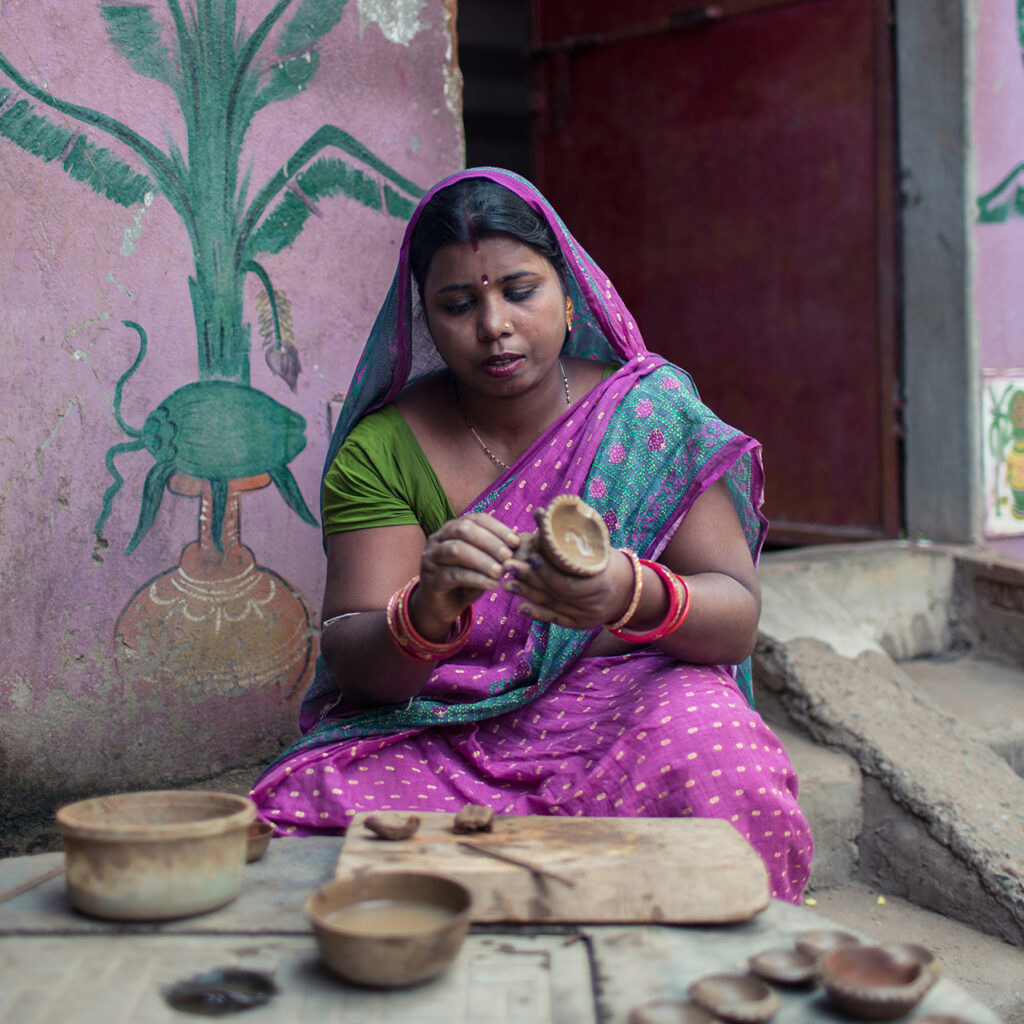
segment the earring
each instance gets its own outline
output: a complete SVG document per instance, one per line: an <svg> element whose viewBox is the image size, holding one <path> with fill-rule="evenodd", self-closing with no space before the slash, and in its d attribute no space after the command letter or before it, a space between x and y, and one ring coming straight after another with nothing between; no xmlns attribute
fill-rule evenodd
<svg viewBox="0 0 1024 1024"><path fill-rule="evenodd" d="M574 304L571 297L567 297L566 304L566 317L567 329L571 331L574 317Z"/></svg>

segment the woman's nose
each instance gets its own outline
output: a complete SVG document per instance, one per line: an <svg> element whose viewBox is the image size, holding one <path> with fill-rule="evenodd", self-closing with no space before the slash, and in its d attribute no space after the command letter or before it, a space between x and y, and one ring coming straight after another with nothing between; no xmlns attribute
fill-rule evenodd
<svg viewBox="0 0 1024 1024"><path fill-rule="evenodd" d="M512 325L500 303L488 298L479 304L478 335L481 341L493 340L512 332Z"/></svg>

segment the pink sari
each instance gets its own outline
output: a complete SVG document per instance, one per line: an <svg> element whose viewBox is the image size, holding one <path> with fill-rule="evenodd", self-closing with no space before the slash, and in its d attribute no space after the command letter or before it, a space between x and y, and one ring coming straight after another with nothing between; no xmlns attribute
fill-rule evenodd
<svg viewBox="0 0 1024 1024"><path fill-rule="evenodd" d="M251 793L263 817L285 835L342 832L356 811L393 809L455 812L466 802L490 805L497 813L602 816L689 816L725 818L745 837L767 863L774 897L799 901L808 876L814 844L797 803L797 778L778 740L748 704L747 677L734 667L685 665L648 646L617 657L587 658L585 651L598 631L578 631L534 622L514 610L519 598L497 590L476 601L470 642L455 658L439 664L422 691L407 705L358 710L345 704L343 686L323 665L302 707L303 738L259 778ZM727 481L755 559L764 535L758 443L719 421L699 400L687 375L645 349L608 281L604 307L591 303L585 325L602 339L610 316L621 326L610 347L626 363L549 429L470 509L487 512L518 531L533 529L532 510L560 493L578 493L602 513L614 543L657 558L700 492L721 477ZM601 277L545 204L544 208L575 268L577 307L592 300L581 285ZM530 187L503 172L486 172L521 194ZM400 269L389 302L408 285ZM396 317L386 304L381 316L393 331Z"/></svg>

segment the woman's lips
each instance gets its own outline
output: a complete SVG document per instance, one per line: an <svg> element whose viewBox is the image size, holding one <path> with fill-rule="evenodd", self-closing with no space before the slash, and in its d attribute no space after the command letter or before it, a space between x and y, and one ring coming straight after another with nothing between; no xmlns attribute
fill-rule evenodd
<svg viewBox="0 0 1024 1024"><path fill-rule="evenodd" d="M485 372L494 377L506 377L514 374L525 357L520 355L508 354L503 354L498 356L491 357L482 364Z"/></svg>

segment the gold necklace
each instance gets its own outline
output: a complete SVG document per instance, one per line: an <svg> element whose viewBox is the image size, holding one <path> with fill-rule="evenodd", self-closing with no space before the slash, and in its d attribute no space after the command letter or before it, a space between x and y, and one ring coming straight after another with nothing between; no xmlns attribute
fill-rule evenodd
<svg viewBox="0 0 1024 1024"><path fill-rule="evenodd" d="M496 464L504 470L509 470L510 466L494 454L483 440L467 417L462 407L459 395L458 382L455 378L455 393L456 403L464 423L475 438L486 455ZM567 406L571 406L571 398L569 384L564 366L559 358L558 363L562 377L565 396Z"/></svg>

